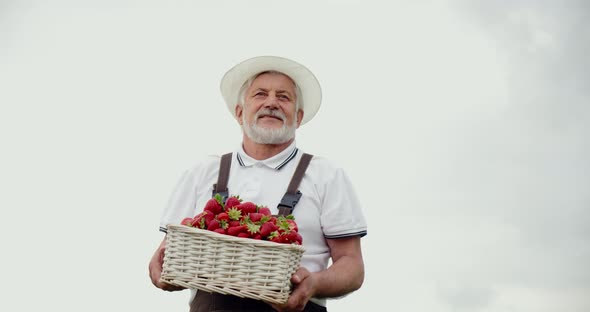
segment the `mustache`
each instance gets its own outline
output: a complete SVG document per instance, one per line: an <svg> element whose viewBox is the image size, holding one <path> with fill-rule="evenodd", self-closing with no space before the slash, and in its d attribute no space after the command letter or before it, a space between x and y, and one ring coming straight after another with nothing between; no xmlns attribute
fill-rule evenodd
<svg viewBox="0 0 590 312"><path fill-rule="evenodd" d="M258 111L255 116L255 119L257 119L263 116L270 116L278 118L282 120L283 121L285 121L286 117L286 115L280 111L278 110L264 109L262 109Z"/></svg>

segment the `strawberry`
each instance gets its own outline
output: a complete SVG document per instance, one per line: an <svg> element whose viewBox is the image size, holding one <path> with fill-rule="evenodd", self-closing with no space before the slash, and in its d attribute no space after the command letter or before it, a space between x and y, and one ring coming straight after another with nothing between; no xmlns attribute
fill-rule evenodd
<svg viewBox="0 0 590 312"><path fill-rule="evenodd" d="M237 237L249 238L252 236L247 232L242 232L238 233Z"/></svg>
<svg viewBox="0 0 590 312"><path fill-rule="evenodd" d="M193 218L184 218L181 222L180 224L182 225L191 226L192 228L192 224Z"/></svg>
<svg viewBox="0 0 590 312"><path fill-rule="evenodd" d="M235 196L229 197L226 202L225 205L226 210L230 208L232 208L240 204L242 200L237 195Z"/></svg>
<svg viewBox="0 0 590 312"><path fill-rule="evenodd" d="M211 212L207 211L204 211L194 217L192 224L193 226L202 229L208 228L207 227L209 223L214 217L214 216Z"/></svg>
<svg viewBox="0 0 590 312"><path fill-rule="evenodd" d="M228 227L240 226L241 225L240 221L236 220L231 220L230 222L229 220Z"/></svg>
<svg viewBox="0 0 590 312"><path fill-rule="evenodd" d="M234 236L238 236L239 233L245 232L247 231L247 227L244 225L237 225L239 226L234 226L228 227L227 232L228 235Z"/></svg>
<svg viewBox="0 0 590 312"><path fill-rule="evenodd" d="M228 213L224 212L219 213L216 217L216 219L220 221L224 220L225 221L229 221L229 217Z"/></svg>
<svg viewBox="0 0 590 312"><path fill-rule="evenodd" d="M276 224L281 232L290 231L291 231L291 226L290 224L284 216L280 216L277 218L277 222Z"/></svg>
<svg viewBox="0 0 590 312"><path fill-rule="evenodd" d="M249 217L252 222L256 222L260 221L263 216L263 214L259 213L257 213L253 212L255 213L251 213L250 212Z"/></svg>
<svg viewBox="0 0 590 312"><path fill-rule="evenodd" d="M234 207L227 209L227 214L230 220L240 220L240 219L242 216L242 212L238 208Z"/></svg>
<svg viewBox="0 0 590 312"><path fill-rule="evenodd" d="M244 202L237 206L236 206L238 209L242 211L242 215L247 215L245 214L256 212L257 208L256 204L255 204L251 202Z"/></svg>
<svg viewBox="0 0 590 312"><path fill-rule="evenodd" d="M262 224L260 229L260 233L262 236L263 237L268 237L271 233L272 232L276 231L278 228L276 225L270 222L267 222Z"/></svg>
<svg viewBox="0 0 590 312"><path fill-rule="evenodd" d="M289 229L292 231L298 232L296 231L298 231L298 227L294 220L290 219L285 220L289 223Z"/></svg>
<svg viewBox="0 0 590 312"><path fill-rule="evenodd" d="M270 241L278 243L283 243L281 236L278 236L271 238Z"/></svg>
<svg viewBox="0 0 590 312"><path fill-rule="evenodd" d="M207 212L205 215L204 213L205 225L208 226L210 222L214 219L214 214L210 212Z"/></svg>
<svg viewBox="0 0 590 312"><path fill-rule="evenodd" d="M225 229L227 229L229 226L228 221L224 220L218 220L220 225L220 228Z"/></svg>
<svg viewBox="0 0 590 312"><path fill-rule="evenodd" d="M213 231L220 234L226 234L226 230L222 228L218 228Z"/></svg>
<svg viewBox="0 0 590 312"><path fill-rule="evenodd" d="M301 244L301 236L296 232L292 231L282 235L282 241L285 243L296 243Z"/></svg>
<svg viewBox="0 0 590 312"><path fill-rule="evenodd" d="M274 230L276 231L273 231L266 237L268 241L269 240L275 242L280 242L280 234L278 230Z"/></svg>
<svg viewBox="0 0 590 312"><path fill-rule="evenodd" d="M222 199L221 195L217 194L212 198L208 200L204 208L204 211L209 211L213 213L213 215L215 215L223 211L224 209L222 203Z"/></svg>
<svg viewBox="0 0 590 312"><path fill-rule="evenodd" d="M265 207L261 207L258 209L258 213L260 213L266 216L271 216L272 214L270 208L263 206Z"/></svg>
<svg viewBox="0 0 590 312"><path fill-rule="evenodd" d="M252 222L248 222L244 225L246 225L247 229L248 232L253 235L257 233L260 233L260 225L256 224Z"/></svg>
<svg viewBox="0 0 590 312"><path fill-rule="evenodd" d="M196 215L195 216L193 219L193 223L196 223L199 219L203 217L204 214L206 214L206 212L202 212ZM194 224L193 225L194 227Z"/></svg>
<svg viewBox="0 0 590 312"><path fill-rule="evenodd" d="M205 219L202 217L198 218L193 219L192 226L200 229L204 229L206 228Z"/></svg>
<svg viewBox="0 0 590 312"><path fill-rule="evenodd" d="M300 233L296 233L296 241L300 246L302 243L302 237Z"/></svg>
<svg viewBox="0 0 590 312"><path fill-rule="evenodd" d="M211 220L207 227L207 230L214 231L219 228L220 228L220 224L218 220L214 219L212 220Z"/></svg>
<svg viewBox="0 0 590 312"><path fill-rule="evenodd" d="M215 196L207 201L202 212L197 215L193 218L186 218L182 220L181 224L209 230L220 234L224 234L239 237L271 241L279 243L296 244L302 244L302 237L298 232L298 227L293 215L283 216L273 216L270 208L266 206L259 206L252 202L243 202L237 194L230 197L224 202L220 194L215 194Z"/></svg>

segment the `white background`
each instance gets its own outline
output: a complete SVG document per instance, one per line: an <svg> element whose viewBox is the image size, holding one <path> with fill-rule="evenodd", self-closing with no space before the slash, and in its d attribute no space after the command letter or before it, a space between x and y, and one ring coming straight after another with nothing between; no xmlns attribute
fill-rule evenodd
<svg viewBox="0 0 590 312"><path fill-rule="evenodd" d="M0 1L0 200L2 227L2 311L187 311L188 292L169 293L153 288L147 274L148 261L163 235L158 231L159 214L180 174L200 156L231 151L240 143L241 131L224 107L218 83L225 71L238 62L256 55L279 55L297 60L313 70L323 85L323 105L314 119L297 132L298 145L306 151L329 158L346 169L359 192L370 230L362 242L367 269L364 287L345 298L328 302L331 311L355 311L369 303L383 311L551 311L590 312L590 116L589 99L590 9L586 1L460 1L65 1Z"/></svg>

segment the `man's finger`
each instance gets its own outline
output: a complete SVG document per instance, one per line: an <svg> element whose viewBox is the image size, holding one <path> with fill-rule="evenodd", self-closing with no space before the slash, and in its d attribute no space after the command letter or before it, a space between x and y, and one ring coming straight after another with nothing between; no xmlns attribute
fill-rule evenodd
<svg viewBox="0 0 590 312"><path fill-rule="evenodd" d="M310 272L304 268L300 268L292 275L291 280L292 283L297 284L301 283L302 281L310 275Z"/></svg>
<svg viewBox="0 0 590 312"><path fill-rule="evenodd" d="M159 281L158 282L156 286L166 291L176 291L185 289L184 287L173 285L165 282Z"/></svg>

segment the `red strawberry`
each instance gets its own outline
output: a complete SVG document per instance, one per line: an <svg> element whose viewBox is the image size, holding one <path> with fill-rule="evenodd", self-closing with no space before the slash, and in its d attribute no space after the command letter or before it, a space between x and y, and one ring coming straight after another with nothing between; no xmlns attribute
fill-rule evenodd
<svg viewBox="0 0 590 312"><path fill-rule="evenodd" d="M262 236L263 237L268 237L270 234L278 229L276 225L270 222L267 222L262 224L260 229L260 233Z"/></svg>
<svg viewBox="0 0 590 312"><path fill-rule="evenodd" d="M238 233L237 237L248 238L252 237L251 236L250 233L246 232L242 232Z"/></svg>
<svg viewBox="0 0 590 312"><path fill-rule="evenodd" d="M266 237L267 239L268 240L279 243L281 242L280 239L280 235L279 231L273 231Z"/></svg>
<svg viewBox="0 0 590 312"><path fill-rule="evenodd" d="M230 221L229 220L228 227L233 227L242 225L240 223L240 221L234 220Z"/></svg>
<svg viewBox="0 0 590 312"><path fill-rule="evenodd" d="M192 222L192 226L202 229L203 229L207 228L208 223L212 220L214 216L208 211L204 211L194 217Z"/></svg>
<svg viewBox="0 0 590 312"><path fill-rule="evenodd" d="M298 227L295 221L291 219L290 219L285 220L289 223L289 228L293 231L297 232L298 231Z"/></svg>
<svg viewBox="0 0 590 312"><path fill-rule="evenodd" d="M220 212L222 213L219 213L216 217L217 220L222 221L222 220L229 221L229 218L228 213L224 212Z"/></svg>
<svg viewBox="0 0 590 312"><path fill-rule="evenodd" d="M213 213L213 215L215 215L223 211L222 198L219 194L216 194L215 197L208 200L204 208L204 211L209 211Z"/></svg>
<svg viewBox="0 0 590 312"><path fill-rule="evenodd" d="M283 216L279 216L277 219L276 225L278 226L280 231L283 232L288 231L286 232L291 231L291 226L287 219Z"/></svg>
<svg viewBox="0 0 590 312"><path fill-rule="evenodd" d="M260 213L266 216L271 216L272 214L270 208L266 207L261 207L258 209L258 213Z"/></svg>
<svg viewBox="0 0 590 312"><path fill-rule="evenodd" d="M261 234L256 234L252 236L252 238L257 240L261 240L262 238Z"/></svg>
<svg viewBox="0 0 590 312"><path fill-rule="evenodd" d="M242 215L247 215L245 214L256 212L257 208L256 204L255 204L251 202L244 202L237 206L236 207L242 211Z"/></svg>
<svg viewBox="0 0 590 312"><path fill-rule="evenodd" d="M302 235L301 237L300 233L296 233L296 243L300 245L302 244Z"/></svg>
<svg viewBox="0 0 590 312"><path fill-rule="evenodd" d="M281 235L282 239L281 240L285 243L301 243L301 236L296 232L292 231Z"/></svg>
<svg viewBox="0 0 590 312"><path fill-rule="evenodd" d="M240 200L239 196L233 196L229 198L228 198L225 204L225 206L226 210L230 208L234 207L240 204L241 202L241 198Z"/></svg>
<svg viewBox="0 0 590 312"><path fill-rule="evenodd" d="M229 221L223 220L218 220L220 225L220 228L227 229L229 225L228 222Z"/></svg>
<svg viewBox="0 0 590 312"><path fill-rule="evenodd" d="M193 221L197 221L200 217L201 219L205 213L206 212L202 212L196 215L195 216L193 219Z"/></svg>
<svg viewBox="0 0 590 312"><path fill-rule="evenodd" d="M208 226L210 222L214 219L214 214L210 212L208 212L203 216L205 220L205 225Z"/></svg>
<svg viewBox="0 0 590 312"><path fill-rule="evenodd" d="M248 233L253 235L257 233L260 233L260 225L256 224L252 222L248 222L245 224L247 228Z"/></svg>
<svg viewBox="0 0 590 312"><path fill-rule="evenodd" d="M202 217L198 218L193 219L192 226L200 229L204 229L206 228L205 219Z"/></svg>
<svg viewBox="0 0 590 312"><path fill-rule="evenodd" d="M261 219L264 215L260 213L257 213L253 212L255 213L251 213L250 212L249 217L252 222L257 222L261 220Z"/></svg>
<svg viewBox="0 0 590 312"><path fill-rule="evenodd" d="M220 228L220 224L218 220L214 219L210 221L207 227L208 230L213 231L219 228Z"/></svg>
<svg viewBox="0 0 590 312"><path fill-rule="evenodd" d="M270 241L278 243L283 243L282 238L281 236L276 236L270 239L272 240Z"/></svg>
<svg viewBox="0 0 590 312"><path fill-rule="evenodd" d="M193 218L184 218L181 222L180 224L182 225L191 226L192 228L192 224Z"/></svg>
<svg viewBox="0 0 590 312"><path fill-rule="evenodd" d="M238 234L243 232L247 231L247 227L244 225L241 225L237 226L233 226L228 228L227 230L227 234L233 236L238 236Z"/></svg>
<svg viewBox="0 0 590 312"><path fill-rule="evenodd" d="M222 228L218 228L213 231L220 234L226 234L226 230L225 230Z"/></svg>
<svg viewBox="0 0 590 312"><path fill-rule="evenodd" d="M240 220L240 219L242 216L242 212L236 207L231 207L233 208L226 209L228 216L230 220Z"/></svg>

